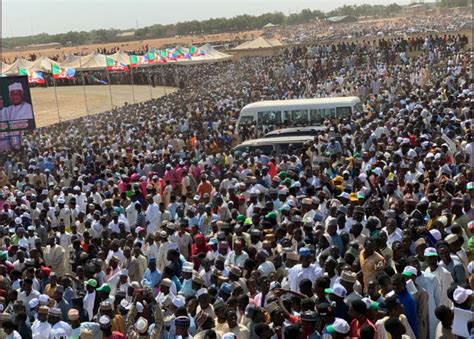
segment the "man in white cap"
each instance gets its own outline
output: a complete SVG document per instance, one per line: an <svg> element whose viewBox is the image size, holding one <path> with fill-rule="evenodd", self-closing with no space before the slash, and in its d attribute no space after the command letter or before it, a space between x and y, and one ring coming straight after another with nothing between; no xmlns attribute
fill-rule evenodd
<svg viewBox="0 0 474 339"><path fill-rule="evenodd" d="M440 294L441 298L440 300L440 304L450 306L452 305L452 303L448 296L447 292L454 280L451 275L451 274L446 268L439 266L438 261L438 254L436 249L432 247L425 248L424 254L425 260L429 267L424 271L428 272L433 273L438 281L440 289Z"/></svg>
<svg viewBox="0 0 474 339"><path fill-rule="evenodd" d="M429 311L428 304L429 296L426 290L416 284L415 280L417 276L418 272L416 268L412 266L408 265L403 270L402 274L405 278L407 283L407 287L409 291L412 295L417 305L417 313L418 331L420 338L427 338L428 336Z"/></svg>
<svg viewBox="0 0 474 339"><path fill-rule="evenodd" d="M16 82L8 86L11 105L1 111L2 115L1 117L1 121L19 120L28 119L33 119L33 113L31 104L28 103L23 100L24 89L22 83Z"/></svg>
<svg viewBox="0 0 474 339"><path fill-rule="evenodd" d="M201 311L206 312L210 316L215 319L215 314L213 308L213 307L210 303L210 297L208 293L208 289L202 288L197 291L196 295L199 303L196 310L196 314L200 312Z"/></svg>
<svg viewBox="0 0 474 339"><path fill-rule="evenodd" d="M334 322L326 327L326 331L330 334L331 334L332 338L343 338L347 336L350 330L350 327L346 320L339 318L335 318Z"/></svg>
<svg viewBox="0 0 474 339"><path fill-rule="evenodd" d="M153 314L154 322L154 326L152 331L148 334L148 329L149 325L148 320L141 316L135 321L137 313L137 304L136 297L132 303L128 314L126 326L126 334L127 338L131 339L152 338L160 338L162 329L164 323L163 316L160 303L159 305L152 296L151 291L149 291L146 296L145 299L148 303L151 309L154 309Z"/></svg>
<svg viewBox="0 0 474 339"><path fill-rule="evenodd" d="M427 272L421 272L421 267L420 262L413 256L408 258L408 262L412 267L416 269L417 275L414 281L419 286L423 288L428 294L428 306L429 318L428 322L429 330L429 338L436 338L436 329L439 321L437 319L435 315L435 310L437 306L441 304L441 291L438 280L433 273Z"/></svg>
<svg viewBox="0 0 474 339"><path fill-rule="evenodd" d="M99 319L99 324L104 338L125 338L125 336L121 333L117 331L112 331L111 321L110 317L106 315L102 315Z"/></svg>
<svg viewBox="0 0 474 339"><path fill-rule="evenodd" d="M453 294L453 298L454 302L457 304L457 307L462 309L469 310L471 309L473 302L472 303L474 296L473 298L474 293L473 290L464 288L460 286L459 286L454 290Z"/></svg>
<svg viewBox="0 0 474 339"><path fill-rule="evenodd" d="M63 321L60 320L62 315L61 309L54 307L48 310L48 321L51 325L51 333L50 337L56 335L57 335L56 331L62 332L60 331L64 331L65 335L69 337L72 330L71 326L67 323Z"/></svg>
<svg viewBox="0 0 474 339"><path fill-rule="evenodd" d="M47 339L49 336L51 329L51 325L47 320L49 310L49 306L41 305L38 309L38 317L33 323L31 328L33 337L40 339Z"/></svg>

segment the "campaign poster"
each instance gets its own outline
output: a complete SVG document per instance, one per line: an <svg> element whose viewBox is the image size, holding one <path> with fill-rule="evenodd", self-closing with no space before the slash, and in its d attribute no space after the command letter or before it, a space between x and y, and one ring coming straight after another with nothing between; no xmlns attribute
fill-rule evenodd
<svg viewBox="0 0 474 339"><path fill-rule="evenodd" d="M31 130L35 128L35 122L32 103L30 90L27 76L9 76L5 77L0 77L0 133L5 132Z"/></svg>
<svg viewBox="0 0 474 339"><path fill-rule="evenodd" d="M13 151L18 150L21 148L22 142L22 132L20 131L14 131L12 132L0 132L0 154Z"/></svg>

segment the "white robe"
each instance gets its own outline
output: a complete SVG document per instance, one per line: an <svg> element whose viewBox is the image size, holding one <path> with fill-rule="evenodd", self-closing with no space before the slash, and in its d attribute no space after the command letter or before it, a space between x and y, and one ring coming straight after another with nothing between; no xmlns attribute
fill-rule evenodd
<svg viewBox="0 0 474 339"><path fill-rule="evenodd" d="M49 244L44 251L44 257L46 265L51 267L53 271L57 273L58 276L62 277L65 273L65 264L64 266L65 258L65 250L62 246L56 245L53 249Z"/></svg>
<svg viewBox="0 0 474 339"><path fill-rule="evenodd" d="M161 213L159 209L159 206L155 203L151 203L148 207L146 211L146 221L150 223L147 226L147 234L152 234L156 232L161 223Z"/></svg>
<svg viewBox="0 0 474 339"><path fill-rule="evenodd" d="M85 297L84 295L83 304L84 308L87 312L88 313L89 321L91 321L94 315L93 312L94 304L95 302L96 292L92 292L94 293L86 293Z"/></svg>
<svg viewBox="0 0 474 339"><path fill-rule="evenodd" d="M429 331L430 338L436 338L436 329L439 322L434 312L437 306L441 306L441 290L438 281L433 273L426 272L422 272L422 275L417 277L415 281L420 286L427 291L428 295L428 309L429 317L428 321Z"/></svg>
<svg viewBox="0 0 474 339"><path fill-rule="evenodd" d="M35 320L31 327L32 333L32 337L39 339L47 339L49 336L51 330L51 326L47 321L43 322L42 323L39 319Z"/></svg>
<svg viewBox="0 0 474 339"><path fill-rule="evenodd" d="M454 281L451 274L446 268L439 266L438 266L436 270L432 272L429 267L424 271L433 273L436 277L438 281L440 290L440 304L442 305L446 305L449 307L453 306L451 301L448 297L447 295L447 291L453 282Z"/></svg>
<svg viewBox="0 0 474 339"><path fill-rule="evenodd" d="M2 117L1 121L19 120L28 119L33 119L33 113L31 104L30 104L26 102L23 102L19 105L11 105L8 107L2 110Z"/></svg>
<svg viewBox="0 0 474 339"><path fill-rule="evenodd" d="M288 280L290 284L290 289L293 291L299 292L299 283L304 279L309 279L313 284L316 279L322 275L322 270L318 265L312 264L306 268L303 268L301 264L297 264L288 270Z"/></svg>

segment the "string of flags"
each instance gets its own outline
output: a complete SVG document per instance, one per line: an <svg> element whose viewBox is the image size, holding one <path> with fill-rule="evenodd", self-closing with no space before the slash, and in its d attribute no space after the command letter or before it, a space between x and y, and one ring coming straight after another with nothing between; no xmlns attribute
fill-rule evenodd
<svg viewBox="0 0 474 339"><path fill-rule="evenodd" d="M119 60L106 55L106 69L111 72L126 72L141 65L163 64L168 63L177 62L180 60L191 60L195 57L206 56L205 52L199 48L192 45L190 48L181 48L177 47L172 49L153 49L142 55L131 55L124 53L125 59L128 55L129 60ZM54 79L74 80L76 77L76 70L71 67L62 67L55 64L51 64L51 73ZM34 84L45 84L45 78L42 72L22 68L18 68L18 74L28 76L29 83Z"/></svg>
<svg viewBox="0 0 474 339"><path fill-rule="evenodd" d="M18 68L18 74L28 76L28 82L31 84L44 84L45 82L45 80L42 73L37 71L29 70L22 68Z"/></svg>

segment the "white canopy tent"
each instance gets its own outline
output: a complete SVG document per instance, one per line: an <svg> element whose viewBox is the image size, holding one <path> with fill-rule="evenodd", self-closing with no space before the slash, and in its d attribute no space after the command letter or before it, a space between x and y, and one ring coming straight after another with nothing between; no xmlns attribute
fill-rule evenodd
<svg viewBox="0 0 474 339"><path fill-rule="evenodd" d="M81 62L81 61L83 58L87 58L89 56L78 56L73 54L69 54L66 58L60 65L61 67L68 68L80 68Z"/></svg>
<svg viewBox="0 0 474 339"><path fill-rule="evenodd" d="M1 68L3 74L18 74L18 68L24 68L29 70L45 72L51 72L51 67L53 64L65 68L73 68L77 71L86 70L101 70L106 69L107 65L106 58L108 57L122 64L130 65L130 56L126 53L120 51L108 56L95 52L85 56L78 56L70 53L63 62L59 63L46 57L40 57L35 62L31 62L22 58L17 59L14 64L10 65L2 63ZM170 61L161 65L172 64L184 65L202 63L210 63L232 59L231 55L215 50L209 43L199 47L199 51L204 53L201 55L193 56L190 58L181 58L176 61ZM189 54L189 49L178 45L172 52L176 53L178 49L184 54ZM156 65L161 63L150 63L152 64L139 64L138 67L148 67Z"/></svg>
<svg viewBox="0 0 474 339"><path fill-rule="evenodd" d="M9 65L5 63L1 62L0 67L0 74L6 74L6 72L10 66L11 65Z"/></svg>
<svg viewBox="0 0 474 339"><path fill-rule="evenodd" d="M262 37L259 37L255 39L250 41L247 41L236 47L231 50L249 50L253 49L270 48L283 46L283 45L279 40L275 39L266 38Z"/></svg>
<svg viewBox="0 0 474 339"><path fill-rule="evenodd" d="M18 70L19 68L28 69L28 71L31 67L33 63L23 58L19 58L12 64L8 66L4 73L7 74L18 74Z"/></svg>
<svg viewBox="0 0 474 339"><path fill-rule="evenodd" d="M232 56L218 51L213 47L209 43L199 47L200 52L203 52L203 55L194 56L190 59L179 59L177 63L183 65L201 63L210 63L228 60L232 58Z"/></svg>
<svg viewBox="0 0 474 339"><path fill-rule="evenodd" d="M130 56L123 52L119 51L111 55L107 55L107 56L115 61L117 61L122 64L126 65L130 65Z"/></svg>
<svg viewBox="0 0 474 339"><path fill-rule="evenodd" d="M45 72L51 72L52 66L53 65L59 65L59 63L47 57L43 56L41 56L41 57L35 60L30 67L31 70Z"/></svg>
<svg viewBox="0 0 474 339"><path fill-rule="evenodd" d="M106 56L102 54L98 53L93 53L85 57L81 58L82 67L77 68L77 70L98 70L105 69L107 65L106 62Z"/></svg>

